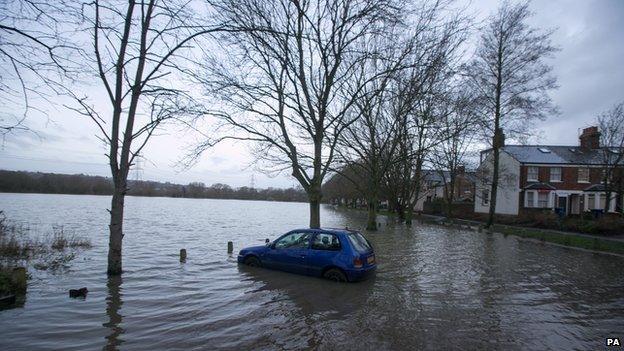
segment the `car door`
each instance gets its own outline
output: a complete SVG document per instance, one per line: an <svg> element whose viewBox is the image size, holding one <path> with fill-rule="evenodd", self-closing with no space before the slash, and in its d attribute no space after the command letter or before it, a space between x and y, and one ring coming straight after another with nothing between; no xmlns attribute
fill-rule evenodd
<svg viewBox="0 0 624 351"><path fill-rule="evenodd" d="M280 238L273 243L265 255L265 263L268 267L285 271L302 274L307 274L307 268L306 263L309 249L311 234L306 232L293 232L285 235Z"/></svg>
<svg viewBox="0 0 624 351"><path fill-rule="evenodd" d="M342 247L339 239L337 235L329 233L316 233L312 239L308 257L308 263L310 274L320 276L325 267L336 265L336 259L341 253Z"/></svg>

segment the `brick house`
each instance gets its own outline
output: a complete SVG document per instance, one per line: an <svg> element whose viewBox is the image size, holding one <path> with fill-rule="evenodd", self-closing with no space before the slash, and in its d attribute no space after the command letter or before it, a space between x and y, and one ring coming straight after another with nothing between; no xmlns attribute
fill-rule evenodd
<svg viewBox="0 0 624 351"><path fill-rule="evenodd" d="M449 171L423 170L423 180L419 198L416 202L414 210L419 212L424 210L427 204L438 198L446 199L447 195L447 189L450 185L451 176ZM453 192L453 196L454 202L474 202L475 173L466 171L464 166L458 166Z"/></svg>
<svg viewBox="0 0 624 351"><path fill-rule="evenodd" d="M604 209L606 202L606 194L603 182L605 164L603 160L604 152L620 153L624 151L600 146L600 134L596 126L584 129L579 138L579 146L505 145L501 148L499 163L501 167L497 200L496 213L514 215L537 209L559 209L564 215L577 215L588 211ZM492 160L493 155L490 149L482 152L476 188L475 212L487 213L489 209ZM612 193L608 212L620 211L622 204L621 194Z"/></svg>

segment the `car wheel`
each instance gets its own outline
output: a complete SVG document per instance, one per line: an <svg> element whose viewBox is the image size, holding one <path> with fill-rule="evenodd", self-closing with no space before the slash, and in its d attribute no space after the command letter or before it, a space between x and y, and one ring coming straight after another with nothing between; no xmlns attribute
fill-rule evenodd
<svg viewBox="0 0 624 351"><path fill-rule="evenodd" d="M261 263L260 261L257 257L251 256L247 258L246 258L244 262L247 265L251 267L261 267Z"/></svg>
<svg viewBox="0 0 624 351"><path fill-rule="evenodd" d="M334 268L327 270L323 275L324 278L337 282L347 282L347 279L345 275L341 270Z"/></svg>

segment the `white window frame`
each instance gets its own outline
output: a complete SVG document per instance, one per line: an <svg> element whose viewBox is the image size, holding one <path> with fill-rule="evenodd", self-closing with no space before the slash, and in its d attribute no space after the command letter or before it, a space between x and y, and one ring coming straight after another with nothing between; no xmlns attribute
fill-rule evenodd
<svg viewBox="0 0 624 351"><path fill-rule="evenodd" d="M539 179L539 167L535 166L528 166L527 169L527 181L532 182L537 182ZM535 170L535 178L531 178L532 174L531 170Z"/></svg>
<svg viewBox="0 0 624 351"><path fill-rule="evenodd" d="M577 173L577 182L580 183L589 183L590 181L590 169L586 167L579 167ZM581 174L582 170L586 174L586 178L584 179L582 179Z"/></svg>
<svg viewBox="0 0 624 351"><path fill-rule="evenodd" d="M588 193L590 194L586 194L586 199L585 199L587 210L591 210L596 209L596 195L592 193ZM590 199L591 196L591 201Z"/></svg>
<svg viewBox="0 0 624 351"><path fill-rule="evenodd" d="M537 206L535 207L542 208L549 208L550 197L550 193L538 192L537 193ZM544 200L540 200L540 195L544 195L545 197L545 202L542 207L542 203L544 202Z"/></svg>
<svg viewBox="0 0 624 351"><path fill-rule="evenodd" d="M525 207L530 208L536 207L535 206L535 200L536 196L535 195L535 191L526 191L525 206ZM529 199L529 195L531 195L531 198L529 202Z"/></svg>
<svg viewBox="0 0 624 351"><path fill-rule="evenodd" d="M550 182L562 182L562 168L560 167L551 167L550 170ZM559 170L558 175L558 179L553 179L554 170Z"/></svg>

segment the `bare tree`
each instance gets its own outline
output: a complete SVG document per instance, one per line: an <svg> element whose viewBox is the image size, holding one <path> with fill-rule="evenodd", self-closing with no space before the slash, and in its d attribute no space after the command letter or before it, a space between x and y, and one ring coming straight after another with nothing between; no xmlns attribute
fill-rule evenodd
<svg viewBox="0 0 624 351"><path fill-rule="evenodd" d="M609 110L601 114L597 119L600 132L600 143L602 146L602 161L605 166L602 180L606 195L606 199L604 211L607 213L610 207L612 194L617 193L616 207L619 207L620 212L624 211L622 202L624 201L623 189L624 175L624 103L621 102Z"/></svg>
<svg viewBox="0 0 624 351"><path fill-rule="evenodd" d="M393 37L400 38L392 40L385 39L382 50L372 50L386 53L384 60L369 60L367 66L362 67L364 73L378 78L370 81L368 86L363 87L364 94L354 105L354 110L359 116L356 122L346 129L338 149L339 159L350 164L354 170L359 170L367 182L354 182L368 201L368 230L376 229L377 204L384 177L396 163L405 163L397 168L411 171L412 164L410 159L398 157L397 149L399 145L408 146L410 143L401 143L402 138L410 135L419 122L417 110L431 84L444 76L452 64L452 54L460 44L465 31L464 18L456 14L445 12L448 8L446 2L424 3L410 11L411 19L406 25L397 28ZM395 203L409 201L409 195L396 196ZM410 157L414 155L410 148L405 155ZM433 135L427 135L432 137L425 140L434 140ZM393 32L388 28L387 33Z"/></svg>
<svg viewBox="0 0 624 351"><path fill-rule="evenodd" d="M397 100L398 110L405 114L405 127L400 136L399 147L404 149L397 153L408 159L401 160L397 166L399 172L393 172L401 178L397 183L403 190L398 190L400 205L405 211L405 220L407 224L411 224L413 209L422 196L423 167L429 160L431 151L449 136L442 134L443 130L441 122L450 112L448 105L449 99L447 85L456 78L459 54L467 32L467 20L462 14L458 14L452 18L430 28L420 40L419 50L414 57L415 65L402 76Z"/></svg>
<svg viewBox="0 0 624 351"><path fill-rule="evenodd" d="M191 1L138 1L130 0L123 6L118 2L96 0L82 7L82 16L86 25L85 32L90 33L91 51L84 54L85 65L92 70L86 72L83 80L95 78L100 82L99 90L106 98L106 109L75 86L65 91L77 104L68 107L90 118L100 131L99 137L109 150L107 155L114 185L110 214L110 234L108 258L108 275L116 275L122 273L122 251L124 202L128 189L128 174L137 156L145 147L159 126L174 119L195 118L203 113L203 108L185 86L194 70L194 59L201 47L197 45L199 39L222 28L206 25L209 14L204 10L203 4Z"/></svg>
<svg viewBox="0 0 624 351"><path fill-rule="evenodd" d="M62 32L63 28L62 11L65 7L64 1L47 2L31 0L0 1L0 106L0 135L4 136L9 133L30 130L26 121L27 116L34 111L44 112L37 107L32 100L36 98L46 99L46 103L51 103L48 95L50 83L56 83L56 78L66 75L67 71L71 69L71 59L69 55L63 55L70 49L77 52L77 48L70 44Z"/></svg>
<svg viewBox="0 0 624 351"><path fill-rule="evenodd" d="M240 140L253 142L260 167L269 174L288 171L296 178L308 195L310 206L310 227L320 227L320 204L322 197L321 185L334 160L336 148L340 134L358 118L349 111L362 93L360 88L366 85L367 78L359 75L359 63L370 58L372 53L358 51L360 41L383 34L381 23L398 19L398 9L391 0L327 0L315 1L282 0L270 2L255 0L222 0L214 2L223 23L250 30L224 35L222 43L227 49L226 57L218 56L214 61L214 66L205 80L206 89L225 106L211 113L219 118L216 129L221 137L209 139L199 145L193 154L197 156L203 151L224 140ZM264 31L256 31L253 27L263 27ZM345 95L347 84L350 93Z"/></svg>
<svg viewBox="0 0 624 351"><path fill-rule="evenodd" d="M392 156L395 152L398 141L396 134L401 122L391 105L392 96L395 92L393 86L396 76L401 74L404 60L411 50L410 43L400 43L394 40L385 39L383 44L372 44L383 46L382 50L376 49L370 50L374 52L386 53L383 57L375 58L361 63L362 76L369 77L367 85L361 88L357 86L355 88L361 90L361 98L355 101L352 112L357 115L356 121L345 129L340 138L336 150L337 160L340 168L334 170L351 183L366 200L368 208L367 230L377 230L377 214L383 176L388 170L394 160ZM347 169L351 172L342 172Z"/></svg>
<svg viewBox="0 0 624 351"><path fill-rule="evenodd" d="M478 120L474 115L474 100L467 94L462 85L459 85L451 96L452 100L446 105L451 111L444 114L441 120L442 127L441 134L441 142L435 147L430 158L431 163L441 176L444 189L446 205L446 213L449 218L453 216L452 207L455 200L455 191L457 187L458 177L469 161L468 157L472 155L471 150L474 144L478 129Z"/></svg>
<svg viewBox="0 0 624 351"><path fill-rule="evenodd" d="M493 165L490 196L490 207L487 226L492 225L495 214L499 176L499 154L504 142L503 129L508 137L520 137L530 132L531 122L536 119L543 119L549 114L557 113L547 92L556 87L556 80L551 73L552 68L545 62L557 49L550 44L551 31L541 31L532 28L526 23L531 16L528 2L515 4L505 1L494 15L490 17L486 26L482 29L480 45L473 60L467 67L467 74L477 97L477 104L482 107L480 112L484 134L491 142L493 157Z"/></svg>

